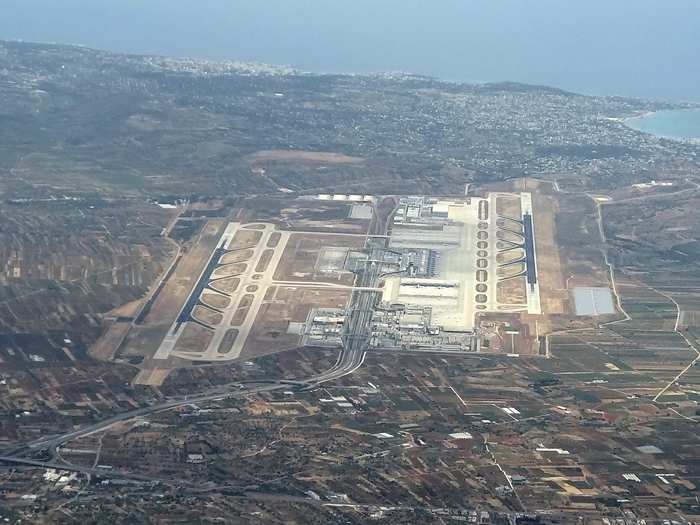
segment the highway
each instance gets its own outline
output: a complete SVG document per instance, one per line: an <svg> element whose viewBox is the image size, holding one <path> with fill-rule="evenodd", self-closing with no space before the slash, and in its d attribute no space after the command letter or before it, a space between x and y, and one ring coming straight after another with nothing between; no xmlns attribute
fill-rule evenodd
<svg viewBox="0 0 700 525"><path fill-rule="evenodd" d="M392 198L387 198L378 206L374 206L374 214L366 237L365 246L367 258L362 267L355 271L357 275L343 329L341 340L343 345L337 361L332 368L314 378L307 379L307 389L311 389L325 382L337 379L352 373L360 367L364 361L368 345L372 335L371 323L375 306L381 292L379 284L383 275L384 257L388 247L390 238L389 231L390 218L396 209L398 202Z"/></svg>
<svg viewBox="0 0 700 525"><path fill-rule="evenodd" d="M24 459L23 454L33 451L47 451L53 459L56 455L56 448L67 442L104 430L115 424L154 413L187 405L211 401L227 397L239 397L253 393L257 393L289 388L297 383L290 381L280 380L267 383L259 382L253 383L251 387L245 388L242 383L233 383L215 391L193 396L184 396L160 403L124 412L98 422L67 433L43 437L28 443L0 457L0 462L7 462L11 457L15 459Z"/></svg>
<svg viewBox="0 0 700 525"><path fill-rule="evenodd" d="M383 230L382 235L367 235L365 246L368 257L358 271L342 338L343 346L333 367L322 373L296 380L285 380L257 381L244 386L243 382L235 382L198 395L180 397L152 405L124 412L69 432L40 438L0 455L0 464L19 464L47 468L57 468L96 475L95 469L62 462L56 451L60 446L73 440L104 430L118 423L183 406L217 400L227 397L240 397L251 394L286 389L310 390L323 383L338 379L355 371L362 365L371 335L371 323L375 304L381 292L378 286L382 276L384 255L388 239ZM39 456L41 451L51 459L45 461L26 457L30 454ZM99 471L99 475L119 477L119 473L108 471ZM385 228L388 221L383 222Z"/></svg>
<svg viewBox="0 0 700 525"><path fill-rule="evenodd" d="M308 380L309 384L308 388L312 388L324 382L340 378L353 372L362 365L372 333L371 323L375 305L381 292L379 285L383 264L384 247L374 239L368 239L367 246L368 257L363 268L357 271L357 277L343 331L341 338L343 345L338 359L334 366L326 372L313 379Z"/></svg>

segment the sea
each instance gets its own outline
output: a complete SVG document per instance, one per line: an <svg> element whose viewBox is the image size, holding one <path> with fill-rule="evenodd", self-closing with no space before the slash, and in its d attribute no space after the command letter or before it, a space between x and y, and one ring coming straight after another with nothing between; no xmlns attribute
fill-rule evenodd
<svg viewBox="0 0 700 525"><path fill-rule="evenodd" d="M535 0L146 0L0 0L0 39L76 44L117 52L256 62L291 66L304 71L320 73L343 73L402 72L422 74L450 81L475 83L509 81L551 86L591 95L618 95L668 101L700 102L700 62L697 55L700 0L589 0L583 1Z"/></svg>
<svg viewBox="0 0 700 525"><path fill-rule="evenodd" d="M677 110L661 111L650 113L637 117L626 119L625 124L636 130L662 137L671 139L696 142L700 142L700 109L689 109L687 110Z"/></svg>

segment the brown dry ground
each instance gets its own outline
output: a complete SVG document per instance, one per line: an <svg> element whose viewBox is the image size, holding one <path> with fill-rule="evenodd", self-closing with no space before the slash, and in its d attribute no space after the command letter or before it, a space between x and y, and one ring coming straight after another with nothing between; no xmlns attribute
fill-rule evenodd
<svg viewBox="0 0 700 525"><path fill-rule="evenodd" d="M522 237L508 231L502 230L498 230L496 235L497 239L501 240L508 241L515 243L522 243Z"/></svg>
<svg viewBox="0 0 700 525"><path fill-rule="evenodd" d="M155 352L163 338L174 321L208 261L219 240L225 220L217 217L208 221L181 259L177 267L164 286L142 325L134 326L129 333L122 347L124 356L140 355L149 357Z"/></svg>
<svg viewBox="0 0 700 525"><path fill-rule="evenodd" d="M525 277L519 277L500 282L497 285L497 298L498 302L506 304L527 304L526 281Z"/></svg>
<svg viewBox="0 0 700 525"><path fill-rule="evenodd" d="M266 271L270 261L275 253L275 249L267 249L262 252L255 268L255 272L261 273Z"/></svg>
<svg viewBox="0 0 700 525"><path fill-rule="evenodd" d="M100 360L107 361L111 360L129 332L132 323L125 322L123 323L111 323L105 332L89 349L89 355L94 358Z"/></svg>
<svg viewBox="0 0 700 525"><path fill-rule="evenodd" d="M321 235L305 235L301 232L290 236L279 264L274 273L274 279L280 281L328 282L330 283L351 285L354 281L354 275L348 272L342 273L324 273L317 271L317 264L319 256L322 250L329 247L340 247L361 248L364 243L364 238L357 236L347 236L335 234Z"/></svg>
<svg viewBox="0 0 700 525"><path fill-rule="evenodd" d="M225 264L244 262L248 260L254 253L252 249L244 249L246 250L237 251L224 254L220 259L220 263Z"/></svg>
<svg viewBox="0 0 700 525"><path fill-rule="evenodd" d="M239 331L235 327L227 330L216 352L220 354L225 354L229 353L238 335Z"/></svg>
<svg viewBox="0 0 700 525"><path fill-rule="evenodd" d="M238 306L240 308L248 308L252 304L254 299L254 295L250 294L245 294L242 298Z"/></svg>
<svg viewBox="0 0 700 525"><path fill-rule="evenodd" d="M205 307L198 305L193 309L192 313L192 317L197 320L207 325L216 326L221 323L223 317L222 314Z"/></svg>
<svg viewBox="0 0 700 525"><path fill-rule="evenodd" d="M175 346L175 349L180 351L197 352L204 352L209 344L213 336L213 332L194 323L187 323L181 328L183 331Z"/></svg>
<svg viewBox="0 0 700 525"><path fill-rule="evenodd" d="M209 291L205 291L200 298L201 302L207 305L217 309L222 309L227 307L231 302L230 298L224 295L216 293Z"/></svg>
<svg viewBox="0 0 700 525"><path fill-rule="evenodd" d="M515 218L520 218L522 214L520 198L515 196L511 197L503 195L496 196L496 210L498 215Z"/></svg>
<svg viewBox="0 0 700 525"><path fill-rule="evenodd" d="M491 345L486 349L482 344L482 350L486 353L513 354L528 355L537 355L538 351L538 347L536 334L533 329L534 327L528 320L524 320L522 315L517 313L489 313L483 315L483 320L490 322L495 322L498 326L498 336L491 340Z"/></svg>
<svg viewBox="0 0 700 525"><path fill-rule="evenodd" d="M236 311L231 321L231 326L238 327L245 321L247 317L255 296L247 292L241 299L239 303Z"/></svg>
<svg viewBox="0 0 700 525"><path fill-rule="evenodd" d="M172 370L171 368L144 368L135 376L133 383L138 385L155 386L160 386Z"/></svg>
<svg viewBox="0 0 700 525"><path fill-rule="evenodd" d="M253 248L258 244L262 236L262 232L254 229L248 229L242 228L235 233L229 245L229 249L234 250Z"/></svg>
<svg viewBox="0 0 700 525"><path fill-rule="evenodd" d="M238 307L231 320L230 325L236 327L240 327L245 320L247 316L249 311L249 307Z"/></svg>
<svg viewBox="0 0 700 525"><path fill-rule="evenodd" d="M350 298L350 292L342 290L328 290L277 286L269 289L265 301L261 306L256 318L253 328L247 339L241 355L242 358L250 358L279 352L295 348L299 345L299 336L287 333L289 322L304 322L312 308L316 307L329 308L342 308L346 306Z"/></svg>
<svg viewBox="0 0 700 525"><path fill-rule="evenodd" d="M497 227L502 228L520 233L523 233L523 226L504 219L497 219Z"/></svg>
<svg viewBox="0 0 700 525"><path fill-rule="evenodd" d="M320 221L302 219L294 221L289 221L289 231L309 231L326 233L332 231L338 234L344 233L347 234L367 234L367 221L357 221L353 223L348 221Z"/></svg>
<svg viewBox="0 0 700 525"><path fill-rule="evenodd" d="M498 278L504 278L511 277L515 275L519 274L525 271L526 267L525 263L515 263L507 266L499 267L496 271Z"/></svg>
<svg viewBox="0 0 700 525"><path fill-rule="evenodd" d="M234 263L219 267L211 275L212 279L217 279L226 277L230 277L234 276L239 275L245 271L247 267L247 263Z"/></svg>
<svg viewBox="0 0 700 525"><path fill-rule="evenodd" d="M218 280L210 285L213 289L229 294L233 294L236 290L240 282L240 279L236 277L231 277Z"/></svg>
<svg viewBox="0 0 700 525"><path fill-rule="evenodd" d="M252 162L277 161L318 162L329 163L348 163L352 164L364 162L364 158L349 156L337 153L330 152L293 150L262 150L247 156L247 161Z"/></svg>
<svg viewBox="0 0 700 525"><path fill-rule="evenodd" d="M131 301L111 310L105 314L104 318L131 317L135 317L138 313L143 302L143 299Z"/></svg>
<svg viewBox="0 0 700 525"><path fill-rule="evenodd" d="M277 232L272 232L268 238L267 244L267 248L275 248L278 244L281 238L281 233Z"/></svg>
<svg viewBox="0 0 700 525"><path fill-rule="evenodd" d="M558 314L565 313L568 308L568 293L562 273L562 264L560 256L556 230L557 224L556 216L559 211L559 203L555 198L537 193L532 193L537 271L537 275L540 292L541 305L544 314Z"/></svg>
<svg viewBox="0 0 700 525"><path fill-rule="evenodd" d="M518 248L504 252L498 254L496 259L499 264L506 263L524 258L525 254L524 250L519 248Z"/></svg>

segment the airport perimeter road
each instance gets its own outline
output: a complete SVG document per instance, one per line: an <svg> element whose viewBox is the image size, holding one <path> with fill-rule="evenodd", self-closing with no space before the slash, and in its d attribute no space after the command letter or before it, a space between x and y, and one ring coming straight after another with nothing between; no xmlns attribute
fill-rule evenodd
<svg viewBox="0 0 700 525"><path fill-rule="evenodd" d="M247 389L240 383L235 383L225 388L229 390L220 390L200 395L186 396L169 401L125 412L93 424L87 425L77 430L57 435L37 439L0 457L0 462L8 461L12 458L17 459L23 459L22 454L27 452L45 450L54 458L56 457L56 448L65 443L97 432L105 430L115 424L148 415L154 413L187 405L216 400L227 397L239 397L250 394L285 389L290 389L290 385L298 385L302 384L292 381L280 380L262 384L263 382L255 383Z"/></svg>
<svg viewBox="0 0 700 525"><path fill-rule="evenodd" d="M385 230L380 236L373 235L367 236L366 249L368 256L363 268L359 270L351 300L350 310L346 319L342 348L336 364L328 371L309 377L296 380L278 380L251 382L247 388L241 383L233 383L202 394L182 397L118 414L96 423L87 425L74 431L38 439L0 455L0 463L12 463L57 468L60 463L64 469L82 471L80 466L61 463L58 459L57 448L70 441L105 430L115 424L154 413L187 405L211 401L228 397L240 397L250 394L286 389L310 389L322 383L340 378L353 372L362 365L371 335L371 323L375 304L381 292L378 287L382 275L384 254L388 241ZM26 454L45 451L52 460L44 461L31 459L31 464L27 462ZM104 476L109 476L109 472L104 472Z"/></svg>
<svg viewBox="0 0 700 525"><path fill-rule="evenodd" d="M368 238L369 256L358 276L357 288L353 293L350 312L346 321L346 329L343 338L344 345L335 365L327 371L311 377L294 381L280 380L245 388L239 383L235 383L224 389L205 394L184 397L122 413L74 431L33 441L1 457L0 462L9 462L13 459L23 459L22 453L41 450L46 450L54 460L57 456L56 448L65 443L106 429L115 424L157 412L191 404L205 402L227 397L238 397L249 394L272 391L294 387L308 389L325 382L337 379L351 373L361 366L371 334L371 323L375 302L378 297L378 287L382 266L383 248L378 241Z"/></svg>

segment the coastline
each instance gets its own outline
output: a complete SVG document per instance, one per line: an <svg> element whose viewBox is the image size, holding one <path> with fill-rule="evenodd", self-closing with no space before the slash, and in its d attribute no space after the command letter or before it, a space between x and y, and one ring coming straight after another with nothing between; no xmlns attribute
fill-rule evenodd
<svg viewBox="0 0 700 525"><path fill-rule="evenodd" d="M700 126L697 132L697 136L664 133L662 132L655 132L651 129L640 127L634 123L636 123L647 120L661 114L685 112L690 112L697 113L700 122L700 108L690 108L686 109L653 111L647 111L628 117L612 119L623 124L632 130L659 138L696 145L700 145Z"/></svg>

